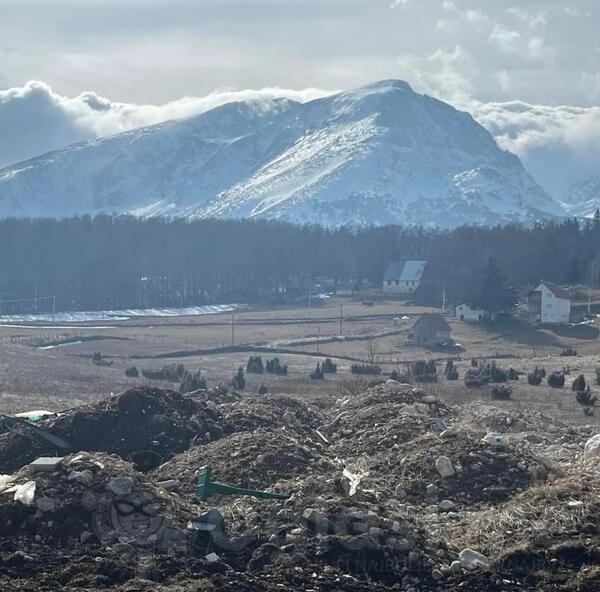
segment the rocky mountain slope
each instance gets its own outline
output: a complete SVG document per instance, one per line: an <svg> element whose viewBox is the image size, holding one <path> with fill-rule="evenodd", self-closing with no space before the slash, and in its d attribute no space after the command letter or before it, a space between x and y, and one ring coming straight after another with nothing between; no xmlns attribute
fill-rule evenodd
<svg viewBox="0 0 600 592"><path fill-rule="evenodd" d="M582 183L578 184L571 189L568 196L568 202L564 204L568 212L572 215L584 217L589 217L593 216L597 208L600 208L600 174L597 174Z"/></svg>
<svg viewBox="0 0 600 592"><path fill-rule="evenodd" d="M563 215L563 208L542 190L527 173L516 156L499 149L492 137L471 116L431 97L415 93L406 82L391 80L305 103L281 99L227 104L192 118L173 121L74 146L0 170L0 216L64 216L74 214L107 212L198 217L268 218L329 225L401 223L453 226L465 223L531 222L543 217Z"/></svg>

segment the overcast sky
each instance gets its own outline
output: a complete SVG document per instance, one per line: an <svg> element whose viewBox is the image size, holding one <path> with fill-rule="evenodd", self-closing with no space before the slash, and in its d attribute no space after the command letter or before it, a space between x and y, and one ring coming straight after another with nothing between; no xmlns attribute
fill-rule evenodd
<svg viewBox="0 0 600 592"><path fill-rule="evenodd" d="M68 143L200 111L238 95L229 91L270 88L258 95L286 95L303 101L328 91L344 89L385 78L404 78L418 91L432 94L470 112L495 135L501 145L518 153L530 170L548 188L557 190L600 169L600 0L294 0L0 0L0 166Z"/></svg>

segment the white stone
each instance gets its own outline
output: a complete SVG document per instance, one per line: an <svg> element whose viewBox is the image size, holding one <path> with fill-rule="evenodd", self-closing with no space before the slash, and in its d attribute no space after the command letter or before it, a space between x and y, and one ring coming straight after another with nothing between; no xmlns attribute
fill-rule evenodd
<svg viewBox="0 0 600 592"><path fill-rule="evenodd" d="M441 456L435 461L435 466L439 474L444 478L450 477L455 474L455 470L449 458L445 456Z"/></svg>
<svg viewBox="0 0 600 592"><path fill-rule="evenodd" d="M594 458L600 457L600 434L598 434L593 436L587 440L584 446L584 460L590 460Z"/></svg>
<svg viewBox="0 0 600 592"><path fill-rule="evenodd" d="M456 560L452 562L450 566L450 570L453 575L462 575L462 565L460 561Z"/></svg>
<svg viewBox="0 0 600 592"><path fill-rule="evenodd" d="M214 563L220 561L220 559L219 555L213 552L211 552L205 556L205 559L210 563Z"/></svg>
<svg viewBox="0 0 600 592"><path fill-rule="evenodd" d="M64 457L40 457L35 460L29 465L33 472L51 472L55 470L62 461Z"/></svg>
<svg viewBox="0 0 600 592"><path fill-rule="evenodd" d="M471 570L479 568L485 568L489 567L490 563L489 559L484 555L478 552L468 548L460 552L459 558L461 565L464 569Z"/></svg>
<svg viewBox="0 0 600 592"><path fill-rule="evenodd" d="M497 434L487 434L482 440L483 443L493 446L500 447L507 447L509 444L508 440L505 436Z"/></svg>
<svg viewBox="0 0 600 592"><path fill-rule="evenodd" d="M40 511L45 512L53 512L56 508L56 504L55 500L49 497L44 496L36 499L35 502L36 506Z"/></svg>

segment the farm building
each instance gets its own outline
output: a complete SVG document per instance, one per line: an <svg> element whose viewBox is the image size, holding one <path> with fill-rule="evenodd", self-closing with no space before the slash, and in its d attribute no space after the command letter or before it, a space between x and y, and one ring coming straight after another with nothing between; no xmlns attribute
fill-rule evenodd
<svg viewBox="0 0 600 592"><path fill-rule="evenodd" d="M441 345L447 343L450 339L450 327L444 317L438 313L423 313L417 320L412 327L409 333L409 342L422 345Z"/></svg>
<svg viewBox="0 0 600 592"><path fill-rule="evenodd" d="M455 314L456 318L465 321L472 321L476 322L481 321L488 316L485 310L472 306L466 303L456 305Z"/></svg>
<svg viewBox="0 0 600 592"><path fill-rule="evenodd" d="M530 322L545 324L555 324L568 323L570 318L570 310L571 304L569 290L550 282L542 281L534 290L529 293L527 300L527 311Z"/></svg>
<svg viewBox="0 0 600 592"><path fill-rule="evenodd" d="M383 292L390 294L412 294L419 287L423 273L427 263L426 261L420 261L412 260L404 262L391 262L388 266L384 276L383 287Z"/></svg>

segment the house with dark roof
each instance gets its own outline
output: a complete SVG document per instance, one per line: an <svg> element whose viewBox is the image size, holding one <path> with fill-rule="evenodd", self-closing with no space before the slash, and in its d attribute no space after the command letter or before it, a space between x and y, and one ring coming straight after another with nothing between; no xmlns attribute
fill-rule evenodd
<svg viewBox="0 0 600 592"><path fill-rule="evenodd" d="M530 322L544 324L555 324L568 323L570 318L571 303L569 290L551 282L543 281L527 295L527 311Z"/></svg>
<svg viewBox="0 0 600 592"><path fill-rule="evenodd" d="M425 261L411 260L404 262L390 262L385 272L383 284L383 290L384 294L397 294L410 295L419 287L427 262Z"/></svg>
<svg viewBox="0 0 600 592"><path fill-rule="evenodd" d="M440 313L424 313L416 321L409 332L409 342L413 344L431 346L441 345L447 343L450 339L450 327L445 318Z"/></svg>

